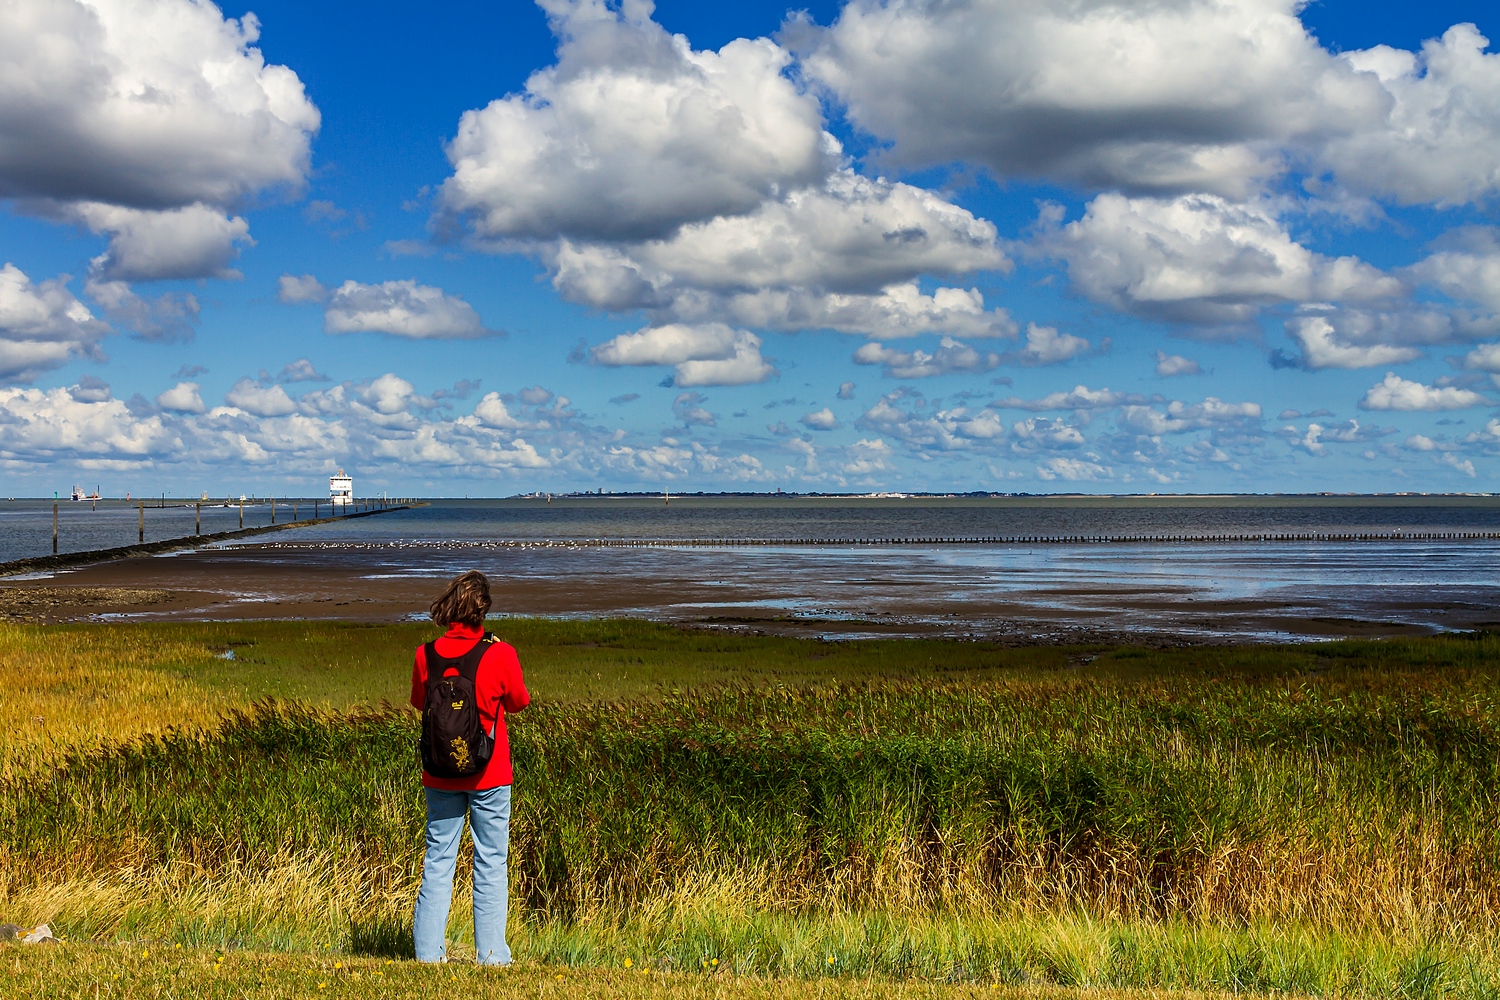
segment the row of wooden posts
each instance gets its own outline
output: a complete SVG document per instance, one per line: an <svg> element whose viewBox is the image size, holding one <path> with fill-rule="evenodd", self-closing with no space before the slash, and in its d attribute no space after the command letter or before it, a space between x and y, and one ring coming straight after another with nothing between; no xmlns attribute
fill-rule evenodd
<svg viewBox="0 0 1500 1000"><path fill-rule="evenodd" d="M347 504L340 506L353 507L345 515L390 508L408 502L382 498L362 500L353 499ZM54 502L52 525L52 553L57 556L59 549L59 502ZM144 543L144 501L138 501L138 543ZM201 513L203 502L194 502L195 516L195 536L201 535ZM298 500L280 500L283 507L291 505L291 522L298 521L297 510ZM277 499L270 498L270 524L276 525ZM239 509L239 529L243 530L245 501L241 500L237 505ZM322 500L315 499L312 520L318 520ZM330 517L337 516L337 510L330 499ZM234 505L232 500L226 502L225 506ZM161 506L165 506L164 497Z"/></svg>

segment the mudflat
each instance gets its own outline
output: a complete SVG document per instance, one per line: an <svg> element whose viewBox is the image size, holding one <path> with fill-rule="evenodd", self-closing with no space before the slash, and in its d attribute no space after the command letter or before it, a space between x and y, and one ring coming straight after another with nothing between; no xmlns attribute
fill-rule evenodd
<svg viewBox="0 0 1500 1000"><path fill-rule="evenodd" d="M564 617L625 616L776 634L954 636L1018 643L1052 642L1227 643L1261 640L1399 636L1500 625L1493 588L1396 586L1316 577L1303 586L1268 586L1253 594L1216 588L1211 571L1131 573L1130 564L1111 568L1097 554L1060 551L985 563L965 552L914 551L673 549L629 550L540 545L490 549L258 543L116 560L8 582L0 589L0 615L15 621L296 619L386 622L421 617L444 579L471 565L490 574L497 614ZM1064 564L1090 558L1098 564L1084 574L1074 565L1048 566L1049 556Z"/></svg>

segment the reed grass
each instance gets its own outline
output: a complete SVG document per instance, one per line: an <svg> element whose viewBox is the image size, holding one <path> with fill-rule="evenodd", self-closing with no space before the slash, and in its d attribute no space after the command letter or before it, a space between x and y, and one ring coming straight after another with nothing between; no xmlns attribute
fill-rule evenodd
<svg viewBox="0 0 1500 1000"><path fill-rule="evenodd" d="M296 621L78 624L43 626L0 623L0 689L11 695L0 700L0 770L11 760L176 729L213 727L224 712L270 699L337 711L407 703L413 648L434 636L433 626L417 623L379 625ZM569 703L660 698L675 691L730 685L811 684L836 680L1054 667L1066 663L1071 651L1056 649L1014 650L978 643L893 641L840 643L677 628L630 619L576 620L495 619L489 625L523 651L527 679L540 701Z"/></svg>
<svg viewBox="0 0 1500 1000"><path fill-rule="evenodd" d="M1340 996L1497 996L1500 977L1500 638L1484 635L1304 648L1008 650L971 644L837 644L678 632L634 623L510 623L524 657L541 665L536 707L511 721L517 787L512 832L513 945L523 960L557 966L728 969L740 976L924 979L1029 985L1226 990ZM217 723L79 741L0 778L0 903L11 920L48 921L77 937L403 955L420 861L422 814L413 750L415 715L354 697L391 683L368 650L337 672L322 707L282 698L228 711ZM309 642L349 650L356 631L321 639L269 629L254 636L262 662L214 661L215 674L129 663L128 669L173 674L229 701L255 693L247 679ZM659 657L685 673L695 657L703 687L619 681L633 696L600 702L586 697L609 664ZM213 653L224 632L181 634L180 662ZM412 633L374 629L370 649L395 647ZM458 896L452 934L468 936L464 898Z"/></svg>

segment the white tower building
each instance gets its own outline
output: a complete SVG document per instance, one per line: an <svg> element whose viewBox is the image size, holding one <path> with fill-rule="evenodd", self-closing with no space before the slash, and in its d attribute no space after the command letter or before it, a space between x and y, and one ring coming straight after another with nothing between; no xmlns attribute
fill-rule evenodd
<svg viewBox="0 0 1500 1000"><path fill-rule="evenodd" d="M335 508L352 505L354 501L353 496L352 478L347 476L341 468L337 475L330 478L330 493L331 503Z"/></svg>

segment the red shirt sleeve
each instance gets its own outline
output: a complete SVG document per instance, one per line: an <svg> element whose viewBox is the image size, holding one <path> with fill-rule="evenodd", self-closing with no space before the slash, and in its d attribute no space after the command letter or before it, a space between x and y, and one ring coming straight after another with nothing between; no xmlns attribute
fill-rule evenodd
<svg viewBox="0 0 1500 1000"><path fill-rule="evenodd" d="M496 641L485 658L485 665L488 669L495 698L507 713L519 712L530 704L530 696L525 686L518 657L513 647L506 643Z"/></svg>
<svg viewBox="0 0 1500 1000"><path fill-rule="evenodd" d="M425 645L416 648L410 696L410 704L419 711L425 710L425 703L427 672L425 658Z"/></svg>

